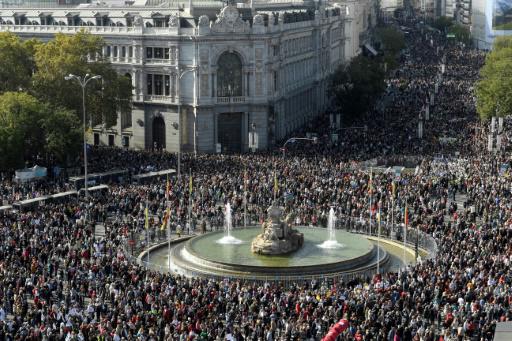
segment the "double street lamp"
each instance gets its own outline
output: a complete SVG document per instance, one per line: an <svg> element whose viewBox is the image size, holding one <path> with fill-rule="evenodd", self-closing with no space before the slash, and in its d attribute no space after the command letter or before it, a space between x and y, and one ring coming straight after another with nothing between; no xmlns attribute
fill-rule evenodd
<svg viewBox="0 0 512 341"><path fill-rule="evenodd" d="M88 197L88 182L87 161L87 152L86 129L86 114L85 93L85 89L88 83L92 80L97 80L103 77L100 75L94 75L87 74L83 77L78 76L71 74L67 75L69 76L65 76L65 80L73 80L77 82L81 86L82 90L82 96L83 118L83 137L84 159L84 182L85 196Z"/></svg>

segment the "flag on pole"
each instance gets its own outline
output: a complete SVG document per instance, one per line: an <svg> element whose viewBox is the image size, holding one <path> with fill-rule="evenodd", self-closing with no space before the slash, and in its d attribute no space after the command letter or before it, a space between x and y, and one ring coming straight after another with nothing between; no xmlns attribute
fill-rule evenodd
<svg viewBox="0 0 512 341"><path fill-rule="evenodd" d="M169 200L170 184L169 179L167 174L166 186L165 197L166 201Z"/></svg>
<svg viewBox="0 0 512 341"><path fill-rule="evenodd" d="M169 206L168 206L164 215L164 217L161 227L162 232L166 227L170 216L170 210Z"/></svg>
<svg viewBox="0 0 512 341"><path fill-rule="evenodd" d="M248 176L247 169L245 169L244 172L244 190L247 190Z"/></svg>
<svg viewBox="0 0 512 341"><path fill-rule="evenodd" d="M193 182L192 175L190 175L189 184L189 193L192 193L193 187Z"/></svg>
<svg viewBox="0 0 512 341"><path fill-rule="evenodd" d="M148 229L149 227L149 215L148 208L146 205L145 212L145 228Z"/></svg>
<svg viewBox="0 0 512 341"><path fill-rule="evenodd" d="M274 172L274 194L277 194L278 190L278 184L277 175L275 171Z"/></svg>
<svg viewBox="0 0 512 341"><path fill-rule="evenodd" d="M377 219L378 224L380 224L381 220L381 207L379 203L378 208Z"/></svg>
<svg viewBox="0 0 512 341"><path fill-rule="evenodd" d="M408 225L408 208L407 203L405 207L404 218L404 222L406 229Z"/></svg>
<svg viewBox="0 0 512 341"><path fill-rule="evenodd" d="M396 184L393 180L392 182L392 198L395 198L396 190Z"/></svg>

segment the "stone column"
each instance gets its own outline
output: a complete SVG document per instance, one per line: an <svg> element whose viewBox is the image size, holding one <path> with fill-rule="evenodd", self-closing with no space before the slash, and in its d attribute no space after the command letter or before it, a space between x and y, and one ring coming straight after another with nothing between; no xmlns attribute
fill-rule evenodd
<svg viewBox="0 0 512 341"><path fill-rule="evenodd" d="M139 95L140 95L142 99L146 91L145 90L144 73L142 70L139 70L139 88L138 86Z"/></svg>

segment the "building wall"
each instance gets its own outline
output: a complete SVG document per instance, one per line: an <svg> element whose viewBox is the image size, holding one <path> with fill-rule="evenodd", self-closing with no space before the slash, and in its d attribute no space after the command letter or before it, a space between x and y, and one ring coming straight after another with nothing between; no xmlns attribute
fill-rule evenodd
<svg viewBox="0 0 512 341"><path fill-rule="evenodd" d="M498 30L493 27L493 23L494 1L476 0L472 0L471 7L471 29L474 45L481 49L491 49L494 41L495 37L500 36L512 35L512 30Z"/></svg>
<svg viewBox="0 0 512 341"><path fill-rule="evenodd" d="M57 32L72 33L84 29L105 39L102 55L121 73L131 76L133 88L133 109L130 115L120 116L116 125L107 131L100 126L94 127L94 132L100 135L99 143L110 144L109 135L114 135L114 144L120 146L127 140L130 148L149 149L153 147L153 119L161 116L165 124L165 149L169 151L181 151L215 152L218 141L218 116L223 113L242 113L241 143L243 152L249 149L250 137L256 137L258 150L266 148L310 120L329 106L326 94L328 79L340 64L359 53L361 33L367 31L373 24L371 2L366 0L363 5L350 0L353 16L348 15L345 5L338 4L333 7L321 7L297 15L296 11L253 9L253 23L242 20L236 7L227 5L216 15L193 18L185 12L179 17L169 9L143 7L135 9L127 8L90 8L73 10L73 19L69 21L70 9L53 9L45 14L51 16L43 20L37 10L12 11L12 15L22 12L31 25L14 25L10 18L11 13L2 12L0 18L0 31L12 31L24 37L38 37L47 41ZM229 97L217 97L219 58L224 53L236 53L241 60L243 92L241 96ZM44 25L49 20L71 25ZM73 26L79 23L87 23L91 26Z"/></svg>

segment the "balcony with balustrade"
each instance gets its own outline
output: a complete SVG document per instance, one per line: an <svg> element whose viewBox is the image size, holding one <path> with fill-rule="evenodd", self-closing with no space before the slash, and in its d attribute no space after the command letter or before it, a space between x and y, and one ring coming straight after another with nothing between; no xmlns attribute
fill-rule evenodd
<svg viewBox="0 0 512 341"><path fill-rule="evenodd" d="M246 97L244 96L237 96L233 97L217 97L216 100L217 104L242 104L246 103Z"/></svg>

